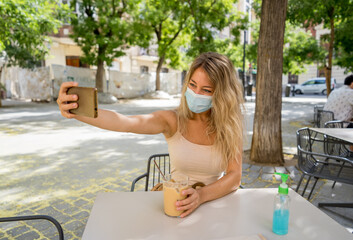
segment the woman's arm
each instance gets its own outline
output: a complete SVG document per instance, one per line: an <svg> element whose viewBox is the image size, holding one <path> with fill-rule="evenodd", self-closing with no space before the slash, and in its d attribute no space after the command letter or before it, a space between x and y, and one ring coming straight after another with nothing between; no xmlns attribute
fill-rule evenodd
<svg viewBox="0 0 353 240"><path fill-rule="evenodd" d="M67 118L74 118L78 120L86 123L103 129L121 132L129 132L143 134L154 134L163 133L170 136L171 129L170 125L175 114L171 111L158 111L150 114L131 116L127 116L112 111L99 109L97 118L92 118L81 116L76 115L69 112L70 109L73 109L78 107L77 103L68 103L68 102L77 100L78 95L67 95L66 93L68 88L73 87L79 85L75 82L66 82L61 85L57 102L59 106L62 115Z"/></svg>
<svg viewBox="0 0 353 240"><path fill-rule="evenodd" d="M229 162L225 176L213 183L204 187L200 188L196 190L192 188L183 191L182 194L185 195L190 195L184 200L176 202L177 210L182 210L186 211L179 217L184 217L188 215L192 212L203 203L222 197L237 189L240 185L241 181L242 165L242 153L240 152L237 157L238 161L232 160Z"/></svg>

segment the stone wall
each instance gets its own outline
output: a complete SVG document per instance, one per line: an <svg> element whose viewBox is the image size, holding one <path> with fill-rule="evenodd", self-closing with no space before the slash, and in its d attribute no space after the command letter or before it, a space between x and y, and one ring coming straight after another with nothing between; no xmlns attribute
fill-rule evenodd
<svg viewBox="0 0 353 240"><path fill-rule="evenodd" d="M96 69L81 68L51 64L51 70L49 67L37 68L33 70L23 69L16 67L4 68L0 81L7 87L7 97L11 98L20 99L48 100L57 98L61 83L68 81L75 81L79 83L79 86L86 87L95 87ZM118 98L136 98L155 91L155 78L156 73L130 73L115 71L107 71L104 77L104 92L109 92ZM175 95L181 92L181 72L175 72L173 73L161 73L161 90L166 92L171 95Z"/></svg>
<svg viewBox="0 0 353 240"><path fill-rule="evenodd" d="M45 100L51 100L52 90L50 76L50 67L43 67L37 68L33 70L28 69L24 69L17 67L11 67L9 68L5 67L2 72L1 78L1 82L5 85L7 91L6 96L9 98L22 99Z"/></svg>

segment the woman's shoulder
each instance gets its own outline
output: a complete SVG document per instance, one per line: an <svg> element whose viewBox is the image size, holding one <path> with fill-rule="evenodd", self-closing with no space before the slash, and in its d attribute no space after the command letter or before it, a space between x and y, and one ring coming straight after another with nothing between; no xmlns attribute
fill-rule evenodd
<svg viewBox="0 0 353 240"><path fill-rule="evenodd" d="M166 122L168 126L168 130L165 134L165 135L167 138L173 136L177 130L178 120L177 111L175 110L161 110L156 112L156 114L157 114Z"/></svg>

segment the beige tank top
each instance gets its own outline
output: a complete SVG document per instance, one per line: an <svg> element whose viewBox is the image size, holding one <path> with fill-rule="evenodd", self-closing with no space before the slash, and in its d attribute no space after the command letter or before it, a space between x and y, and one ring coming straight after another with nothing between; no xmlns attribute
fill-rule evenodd
<svg viewBox="0 0 353 240"><path fill-rule="evenodd" d="M179 130L171 137L166 139L168 146L168 150L170 155L171 169L171 173L177 172L189 176L189 186L197 182L201 182L207 185L212 183L218 180L224 170L220 168L221 155L218 153L213 145L201 145L193 143L184 138Z"/></svg>

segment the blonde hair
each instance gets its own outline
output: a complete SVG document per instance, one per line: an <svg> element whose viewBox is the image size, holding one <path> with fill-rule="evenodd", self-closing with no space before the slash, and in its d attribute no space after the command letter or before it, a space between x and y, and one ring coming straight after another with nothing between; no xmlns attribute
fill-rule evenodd
<svg viewBox="0 0 353 240"><path fill-rule="evenodd" d="M244 109L244 101L243 97L242 86L237 77L233 64L227 57L217 53L212 52L202 53L202 54L194 60L186 76L182 90L181 103L177 110L179 119L180 131L185 134L186 128L186 124L189 119L193 119L194 113L190 111L187 105L185 94L189 81L196 69L202 68L208 76L213 86L212 107L209 115L207 133L208 135L215 134L214 144L216 148L220 153L222 157L221 168L225 169L228 164L229 160L233 160L242 161L236 157L241 156L243 137L243 120L242 109Z"/></svg>

